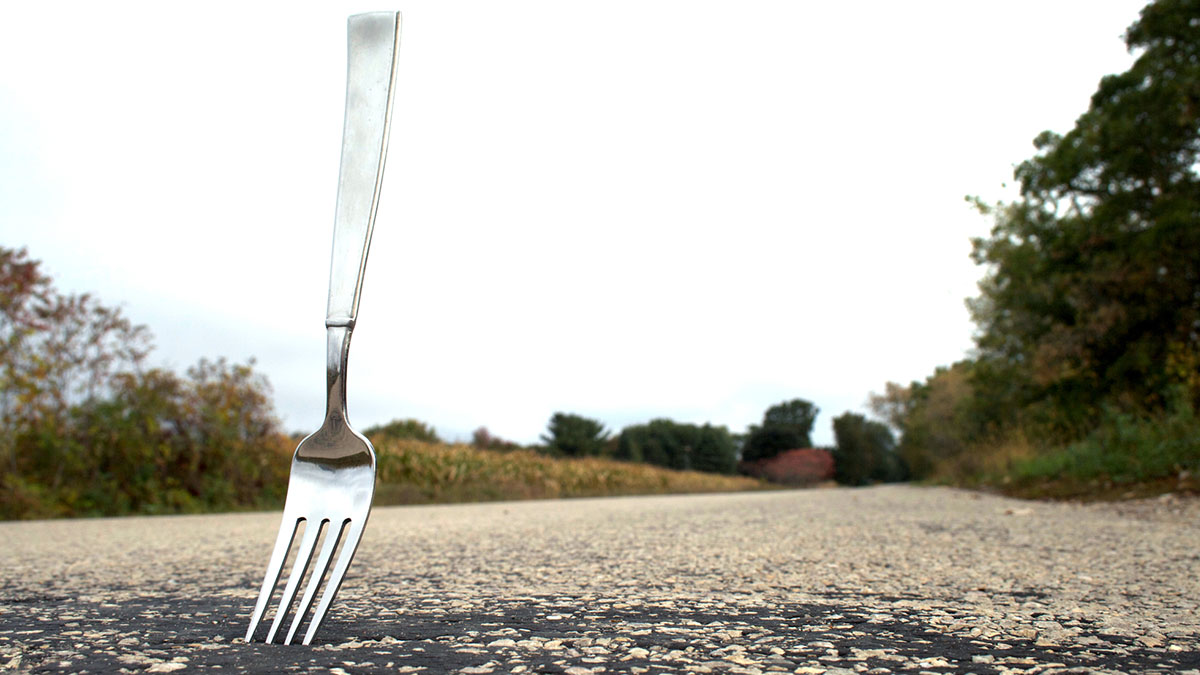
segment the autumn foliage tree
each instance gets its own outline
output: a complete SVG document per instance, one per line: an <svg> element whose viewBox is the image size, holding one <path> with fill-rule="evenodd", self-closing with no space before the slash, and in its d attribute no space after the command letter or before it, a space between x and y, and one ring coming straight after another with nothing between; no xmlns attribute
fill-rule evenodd
<svg viewBox="0 0 1200 675"><path fill-rule="evenodd" d="M288 446L273 415L267 382L248 365L202 360L183 375L146 365L150 339L148 331L89 295L62 295L24 250L0 249L0 517L175 512L269 504L283 497Z"/></svg>
<svg viewBox="0 0 1200 675"><path fill-rule="evenodd" d="M883 394L872 394L869 401L872 412L901 436L896 452L912 477L920 479L932 476L940 463L955 460L970 452L971 444L985 438L975 407L976 403L970 381L973 362L961 361L949 367L939 368L922 382L914 382L907 386L889 382Z"/></svg>

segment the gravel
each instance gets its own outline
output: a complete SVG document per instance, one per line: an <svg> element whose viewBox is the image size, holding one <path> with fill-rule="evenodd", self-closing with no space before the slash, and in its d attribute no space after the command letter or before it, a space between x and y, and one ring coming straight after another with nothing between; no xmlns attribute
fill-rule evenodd
<svg viewBox="0 0 1200 675"><path fill-rule="evenodd" d="M872 488L377 508L337 602L312 647L245 644L241 640L279 520L277 513L1 523L0 670L47 672L327 671L335 673L794 673L798 674L1144 672L1200 672L1200 500L1177 498L1093 505L1026 502L952 489L889 486Z"/></svg>

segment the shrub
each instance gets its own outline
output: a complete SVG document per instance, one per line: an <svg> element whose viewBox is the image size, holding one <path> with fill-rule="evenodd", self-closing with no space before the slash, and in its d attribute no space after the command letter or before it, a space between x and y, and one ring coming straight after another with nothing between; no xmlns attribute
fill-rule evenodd
<svg viewBox="0 0 1200 675"><path fill-rule="evenodd" d="M1141 417L1113 412L1108 413L1098 428L1084 440L1050 452L1015 462L1013 469L1013 479L1019 482L1064 479L1076 482L1101 480L1118 485L1149 481L1187 473L1200 472L1200 423L1190 402L1186 397L1178 397L1167 414Z"/></svg>
<svg viewBox="0 0 1200 675"><path fill-rule="evenodd" d="M834 479L835 467L833 456L829 450L813 448L800 448L785 451L773 457L750 462L742 462L739 469L745 474L764 479L775 483L792 486L808 486Z"/></svg>

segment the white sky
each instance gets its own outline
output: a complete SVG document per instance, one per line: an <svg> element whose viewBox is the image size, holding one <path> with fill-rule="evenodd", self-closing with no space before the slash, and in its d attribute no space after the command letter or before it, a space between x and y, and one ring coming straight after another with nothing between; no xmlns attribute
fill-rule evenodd
<svg viewBox="0 0 1200 675"><path fill-rule="evenodd" d="M463 439L480 424L505 438L532 443L556 410L593 416L613 429L658 417L744 429L776 402L802 396L821 407L814 440L831 444L831 417L856 410L887 381L918 380L970 349L972 328L963 303L981 272L968 260L969 240L990 227L962 201L968 193L995 200L1041 129L1068 130L1104 74L1125 70L1132 61L1120 39L1143 0L1010 0L1006 2L609 2L405 0L399 83L386 177L350 362L350 416L357 427L412 416ZM325 297L343 111L346 15L384 8L356 3L6 3L0 11L0 246L27 247L64 291L92 292L153 330L156 362L182 369L202 357L257 358L288 430L312 430L323 414Z"/></svg>

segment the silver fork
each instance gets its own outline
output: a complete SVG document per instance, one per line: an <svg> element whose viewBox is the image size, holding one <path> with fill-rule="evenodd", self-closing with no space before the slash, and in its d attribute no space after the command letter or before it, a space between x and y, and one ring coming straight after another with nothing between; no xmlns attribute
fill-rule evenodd
<svg viewBox="0 0 1200 675"><path fill-rule="evenodd" d="M282 573L294 537L302 522L305 528L284 591L265 641L272 642L286 617L309 565L320 534L325 536L301 601L294 613L284 644L290 644L313 602L342 536L342 548L302 641L310 644L341 584L360 541L369 513L375 485L376 455L369 441L349 426L346 416L346 367L351 334L355 324L366 261L379 198L390 123L400 25L399 13L381 12L351 16L348 21L348 65L346 107L334 233L327 318L327 410L322 427L301 442L294 453L282 522L245 638L250 643Z"/></svg>

